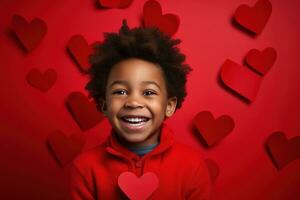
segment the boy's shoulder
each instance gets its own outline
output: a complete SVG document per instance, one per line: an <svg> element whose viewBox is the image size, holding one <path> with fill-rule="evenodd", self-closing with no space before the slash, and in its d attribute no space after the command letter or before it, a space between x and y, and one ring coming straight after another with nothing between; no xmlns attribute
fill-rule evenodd
<svg viewBox="0 0 300 200"><path fill-rule="evenodd" d="M167 124L163 124L163 132L164 132L171 137L166 137L171 139L173 142L173 144L171 150L171 154L173 154L178 157L190 159L189 160L197 159L196 160L202 157L202 154L200 150L194 147L187 144L185 144L181 141L174 137L175 132L174 132L173 128L169 127Z"/></svg>
<svg viewBox="0 0 300 200"><path fill-rule="evenodd" d="M197 165L201 164L202 165L204 161L203 154L202 152L194 147L183 143L175 140L175 141L171 150L170 157L173 157L174 160L179 160L179 158L182 162L184 160L185 165L189 164L193 165Z"/></svg>
<svg viewBox="0 0 300 200"><path fill-rule="evenodd" d="M192 156L193 155L198 156L196 155L201 154L201 151L192 146L191 146L187 144L185 144L176 140L174 142L174 148L175 150L185 154L188 154Z"/></svg>

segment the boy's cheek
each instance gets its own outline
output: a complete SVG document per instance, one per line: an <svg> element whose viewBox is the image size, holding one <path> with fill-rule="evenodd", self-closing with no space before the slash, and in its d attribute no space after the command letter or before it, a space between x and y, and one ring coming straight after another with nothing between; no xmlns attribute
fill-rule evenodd
<svg viewBox="0 0 300 200"><path fill-rule="evenodd" d="M119 112L122 107L123 103L119 101L110 101L110 102L107 106L107 114L110 115L115 115Z"/></svg>

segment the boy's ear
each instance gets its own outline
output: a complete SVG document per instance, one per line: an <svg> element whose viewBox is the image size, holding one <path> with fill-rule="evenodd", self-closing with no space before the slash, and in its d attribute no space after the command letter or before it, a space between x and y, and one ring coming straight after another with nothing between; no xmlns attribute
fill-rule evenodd
<svg viewBox="0 0 300 200"><path fill-rule="evenodd" d="M172 97L170 98L169 98L167 103L166 114L165 112L166 117L171 117L174 113L176 109L177 101L177 97Z"/></svg>

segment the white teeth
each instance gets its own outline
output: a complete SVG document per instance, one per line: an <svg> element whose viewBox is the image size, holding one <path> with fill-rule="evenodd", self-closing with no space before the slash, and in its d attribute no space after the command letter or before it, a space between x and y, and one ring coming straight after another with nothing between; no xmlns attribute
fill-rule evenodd
<svg viewBox="0 0 300 200"><path fill-rule="evenodd" d="M137 123L130 123L130 126L134 126L132 127L137 126L135 127L140 126L146 123L147 122L139 122Z"/></svg>
<svg viewBox="0 0 300 200"><path fill-rule="evenodd" d="M139 123L148 121L148 119L144 117L125 117L122 119L130 123Z"/></svg>
<svg viewBox="0 0 300 200"><path fill-rule="evenodd" d="M146 119L140 118L125 118L127 121L132 122L136 122L136 123L144 121Z"/></svg>

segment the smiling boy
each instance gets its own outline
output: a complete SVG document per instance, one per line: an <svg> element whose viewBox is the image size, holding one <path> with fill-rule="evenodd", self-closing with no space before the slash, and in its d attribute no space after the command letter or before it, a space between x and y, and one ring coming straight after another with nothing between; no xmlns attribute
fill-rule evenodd
<svg viewBox="0 0 300 200"><path fill-rule="evenodd" d="M186 95L185 87L187 74L191 71L190 67L184 63L185 57L176 46L181 41L172 39L154 28L139 28L129 29L125 20L119 33L106 33L104 41L97 49L91 60L92 64L90 71L91 79L86 87L103 113L108 119L112 127L111 134L103 144L80 155L74 162L72 170L72 180L71 184L73 200L100 200L129 199L118 185L118 179L123 172L133 172L138 178L148 172L153 172L158 180L158 187L150 193L147 199L172 199L204 200L209 199L211 184L207 168L199 152L185 145L179 143L174 139L172 130L164 123L165 119L172 116L181 105Z"/></svg>
<svg viewBox="0 0 300 200"><path fill-rule="evenodd" d="M168 99L166 90L167 91L162 71L160 67L150 62L135 58L130 58L115 65L110 73L107 85L108 86L106 93L106 102L107 110L103 110L107 116L113 128L122 140L124 145L130 147L138 146L142 147L158 143L158 139L161 125L164 120L165 116L169 117L174 113L176 106L176 97Z"/></svg>

